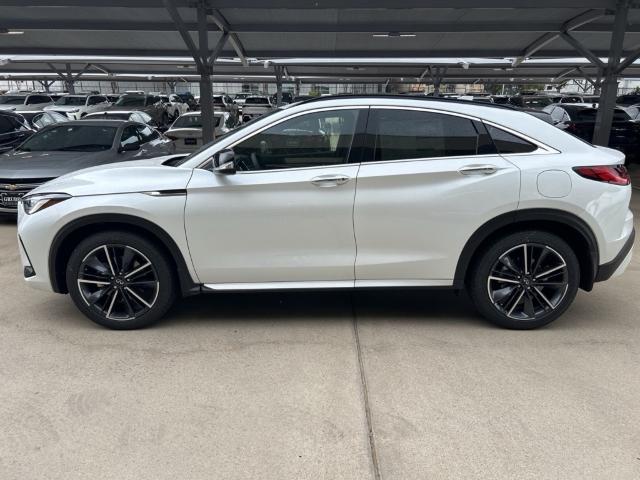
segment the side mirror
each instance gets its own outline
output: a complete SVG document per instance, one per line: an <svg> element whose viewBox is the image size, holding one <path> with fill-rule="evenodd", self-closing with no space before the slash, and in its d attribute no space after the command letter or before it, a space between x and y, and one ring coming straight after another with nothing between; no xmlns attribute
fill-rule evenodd
<svg viewBox="0 0 640 480"><path fill-rule="evenodd" d="M140 149L140 145L137 143L128 143L130 144L121 145L119 149L119 152L121 152L136 151Z"/></svg>
<svg viewBox="0 0 640 480"><path fill-rule="evenodd" d="M232 149L227 149L218 152L214 154L213 161L213 172L219 174L236 174L235 155Z"/></svg>

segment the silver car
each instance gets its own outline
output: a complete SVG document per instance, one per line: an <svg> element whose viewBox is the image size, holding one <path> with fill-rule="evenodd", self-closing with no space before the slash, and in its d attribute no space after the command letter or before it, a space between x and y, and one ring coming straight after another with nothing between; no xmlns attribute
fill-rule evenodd
<svg viewBox="0 0 640 480"><path fill-rule="evenodd" d="M22 196L36 187L50 180L71 172L85 168L123 161L144 159L173 153L175 148L170 140L148 126L128 121L108 120L71 121L46 127L39 131L13 150L0 156L0 213L16 213L18 202Z"/></svg>

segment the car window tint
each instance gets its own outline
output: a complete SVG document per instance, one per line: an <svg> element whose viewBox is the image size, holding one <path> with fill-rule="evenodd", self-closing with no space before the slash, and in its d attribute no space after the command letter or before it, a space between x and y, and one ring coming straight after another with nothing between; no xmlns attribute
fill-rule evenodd
<svg viewBox="0 0 640 480"><path fill-rule="evenodd" d="M28 97L26 104L34 104L47 103L51 102L51 101L50 97L46 96L38 95L32 95Z"/></svg>
<svg viewBox="0 0 640 480"><path fill-rule="evenodd" d="M245 140L233 148L236 158L239 170L263 170L321 166L347 163L358 117L358 109L317 112L299 116L280 123Z"/></svg>
<svg viewBox="0 0 640 480"><path fill-rule="evenodd" d="M106 127L94 125L74 125L66 126L62 124L59 126L49 127L33 135L23 144L18 149L22 151L66 151L91 152L107 150L112 147L116 131L116 127Z"/></svg>
<svg viewBox="0 0 640 480"><path fill-rule="evenodd" d="M138 135L138 131L136 127L131 125L124 128L121 139L121 145L123 146L129 144L139 143L140 139Z"/></svg>
<svg viewBox="0 0 640 480"><path fill-rule="evenodd" d="M480 136L470 119L455 116L437 113L408 110L392 109L373 109L369 120L370 132L375 136L374 161L385 161L403 159L477 155Z"/></svg>
<svg viewBox="0 0 640 480"><path fill-rule="evenodd" d="M539 147L517 136L487 124L487 128L499 153L503 154L526 153L534 151Z"/></svg>

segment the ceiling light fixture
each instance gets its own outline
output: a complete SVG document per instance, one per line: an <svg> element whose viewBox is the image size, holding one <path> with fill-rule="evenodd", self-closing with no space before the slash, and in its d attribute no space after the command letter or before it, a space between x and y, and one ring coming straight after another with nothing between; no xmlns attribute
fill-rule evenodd
<svg viewBox="0 0 640 480"><path fill-rule="evenodd" d="M388 38L409 37L416 37L416 33L402 32L390 32L386 33L376 33L372 34L372 37L379 38Z"/></svg>

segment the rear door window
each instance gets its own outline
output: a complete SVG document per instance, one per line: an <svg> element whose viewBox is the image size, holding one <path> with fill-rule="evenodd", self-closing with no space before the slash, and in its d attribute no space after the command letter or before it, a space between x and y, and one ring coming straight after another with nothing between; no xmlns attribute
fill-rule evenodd
<svg viewBox="0 0 640 480"><path fill-rule="evenodd" d="M371 112L368 125L368 134L373 136L374 144L373 161L380 161L461 156L474 156L479 154L494 153L488 137L482 125L475 125L472 120L462 117L451 115L424 111L397 109L374 109Z"/></svg>

